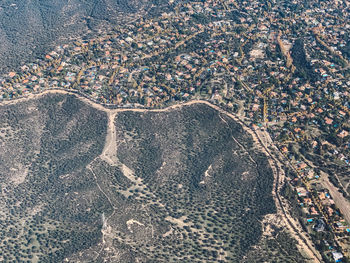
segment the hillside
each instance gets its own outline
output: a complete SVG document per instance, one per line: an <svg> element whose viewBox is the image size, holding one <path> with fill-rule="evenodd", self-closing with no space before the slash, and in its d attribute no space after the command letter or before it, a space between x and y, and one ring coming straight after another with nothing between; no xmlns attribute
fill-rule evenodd
<svg viewBox="0 0 350 263"><path fill-rule="evenodd" d="M240 125L227 116L204 104L195 104L162 111L98 110L72 95L46 94L22 102L0 106L1 125L0 130L0 157L1 189L0 208L1 261L60 262L65 259L70 262L260 262L267 259L276 262L303 262L303 258L297 251L293 241L280 226L274 225L269 238L264 238L262 225L265 215L275 213L276 209L272 196L273 174L265 155L258 150L251 137Z"/></svg>
<svg viewBox="0 0 350 263"><path fill-rule="evenodd" d="M43 1L37 0L6 0L0 2L0 72L15 69L19 66L21 62L35 62L35 58L42 58L45 52L49 51L54 47L68 42L84 35L90 35L91 38L95 37L100 27L106 28L114 24L123 22L142 12L150 4L146 1L127 1L123 0L119 1L107 0L47 0Z"/></svg>

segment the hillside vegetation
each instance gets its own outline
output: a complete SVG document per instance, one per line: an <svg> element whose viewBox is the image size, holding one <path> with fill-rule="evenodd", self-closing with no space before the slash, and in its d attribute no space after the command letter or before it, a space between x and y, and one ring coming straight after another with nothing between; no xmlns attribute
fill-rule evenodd
<svg viewBox="0 0 350 263"><path fill-rule="evenodd" d="M101 26L106 27L116 23L119 23L144 9L148 5L148 1L127 1L123 0L119 1L107 0L47 0L43 1L39 0L5 0L0 2L0 71L12 70L17 68L21 62L35 62L35 58L42 58L43 54L55 46L67 43L71 40L75 40L78 36L90 34L92 38L96 36L96 32Z"/></svg>
<svg viewBox="0 0 350 263"><path fill-rule="evenodd" d="M0 106L0 179L1 183L0 200L0 261L10 262L129 262L258 262L269 260L273 262L303 262L302 256L297 252L294 242L281 227L274 226L269 237L263 235L262 226L265 215L275 213L276 209L272 196L273 174L266 158L253 143L252 139L238 123L207 105L197 104L160 112L117 111L109 125L107 113L94 108L72 95L47 94L34 99L14 104Z"/></svg>

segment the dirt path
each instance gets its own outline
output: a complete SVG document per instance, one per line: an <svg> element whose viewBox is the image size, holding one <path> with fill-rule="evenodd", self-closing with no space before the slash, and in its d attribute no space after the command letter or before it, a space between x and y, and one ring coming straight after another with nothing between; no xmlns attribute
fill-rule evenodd
<svg viewBox="0 0 350 263"><path fill-rule="evenodd" d="M253 138L253 140L258 147L259 150L265 153L268 158L269 163L273 171L274 176L274 180L273 187L274 191L272 193L277 209L277 213L276 217L280 216L283 218L284 224L287 228L289 232L292 236L298 243L298 249L302 252L300 253L305 253L308 259L308 262L322 262L322 258L318 251L314 248L312 242L305 234L301 229L302 229L301 225L292 217L284 206L285 205L281 198L279 194L280 190L283 185L285 179L283 169L283 165L271 152L270 148L275 148L273 152L279 153L279 150L274 145L272 139L266 131L258 130L253 131L252 129L248 128L240 118L226 112L224 113L232 118L242 125L243 129L250 134ZM246 151L242 145L234 138L233 139ZM220 117L224 123L228 123L223 119ZM256 162L249 155L253 162Z"/></svg>
<svg viewBox="0 0 350 263"><path fill-rule="evenodd" d="M350 203L339 191L337 187L329 181L329 175L323 171L321 169L320 174L320 183L324 188L328 189L335 203L336 207L338 207L343 215L345 219L349 224L350 222ZM313 162L305 158L303 158L305 162L306 163L313 168L317 167L313 164ZM345 190L344 186L341 182L336 174L334 174L338 180L343 190Z"/></svg>
<svg viewBox="0 0 350 263"><path fill-rule="evenodd" d="M74 94L81 100L87 103L97 109L106 112L108 115L108 127L105 147L100 157L112 165L121 165L123 169L123 173L130 179L137 179L135 178L130 178L132 173L128 167L124 167L119 161L116 155L117 146L116 129L114 124L114 120L118 112L125 112L129 111L138 112L167 112L185 106L197 104L204 104L216 110L220 113L227 116L242 125L243 129L250 134L258 147L268 158L274 174L274 190L272 194L275 201L278 213L282 216L289 231L297 241L301 250L311 259L311 262L322 262L321 257L318 252L314 248L310 239L303 232L300 226L289 214L284 207L283 203L279 195L279 191L284 180L283 168L284 163L279 160L285 160L280 156L275 156L280 152L273 143L269 135L266 131L258 130L253 130L246 125L244 121L244 118L236 116L223 110L219 107L203 100L193 100L188 102L176 104L163 109L120 108L114 109L109 109L85 97L75 94L77 93L62 90L58 90L48 90L38 94L32 94L27 97L0 103L0 105L8 105L31 99L51 93L52 94Z"/></svg>
<svg viewBox="0 0 350 263"><path fill-rule="evenodd" d="M285 179L284 170L283 168L285 165L283 161L283 156L280 152L278 148L274 145L272 140L268 133L259 129L255 130L256 138L264 148L265 152L268 156L270 165L274 172L276 176L274 184L274 188L273 195L275 199L278 213L282 214L282 217L287 227L293 238L297 240L299 248L302 252L306 253L307 257L310 259L309 262L322 262L322 258L318 251L314 247L312 241L306 235L298 221L293 218L289 213L287 207L288 207L285 201L279 194L282 186Z"/></svg>
<svg viewBox="0 0 350 263"><path fill-rule="evenodd" d="M116 154L117 147L116 132L116 128L114 122L116 115L116 113L111 112L107 111L108 117L108 121L107 134L104 148L101 155L101 159L104 160L111 165L114 166L119 164L119 160L117 158L117 152Z"/></svg>

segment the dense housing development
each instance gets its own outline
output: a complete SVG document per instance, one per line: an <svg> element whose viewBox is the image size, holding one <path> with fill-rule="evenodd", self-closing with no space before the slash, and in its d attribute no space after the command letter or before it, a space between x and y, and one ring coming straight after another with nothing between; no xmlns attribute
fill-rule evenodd
<svg viewBox="0 0 350 263"><path fill-rule="evenodd" d="M346 0L332 1L272 1L211 0L207 1L170 1L159 15L139 18L129 23L106 29L93 39L81 38L70 44L58 46L43 58L0 77L0 100L10 100L51 89L62 89L76 92L109 107L134 108L158 108L195 99L207 100L240 117L248 125L256 130L267 130L287 163L287 180L283 190L293 214L310 237L326 262L345 262L350 254L350 121L350 35L349 14L350 2Z"/></svg>

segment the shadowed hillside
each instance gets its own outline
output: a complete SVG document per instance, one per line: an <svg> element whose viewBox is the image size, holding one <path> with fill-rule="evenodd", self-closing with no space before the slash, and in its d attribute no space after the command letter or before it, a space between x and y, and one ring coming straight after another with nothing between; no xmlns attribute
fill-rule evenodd
<svg viewBox="0 0 350 263"><path fill-rule="evenodd" d="M5 0L0 2L0 72L18 67L20 62L35 62L35 58L42 57L44 53L49 52L51 48L62 43L66 43L71 39L91 33L92 38L94 35L93 31L98 30L101 26L105 27L115 23L119 23L127 19L140 12L148 6L148 1L129 1L123 0L119 1L111 0L17 0Z"/></svg>
<svg viewBox="0 0 350 263"><path fill-rule="evenodd" d="M20 260L39 260L39 262L57 262L65 256L97 243L101 235L101 211L110 209L103 195L96 190L94 179L86 167L90 162L100 154L104 145L107 115L90 107L72 96L55 95L42 97L14 105L0 106L0 176L1 194L0 209L1 213L0 226L1 243L0 248L0 262L24 262Z"/></svg>

